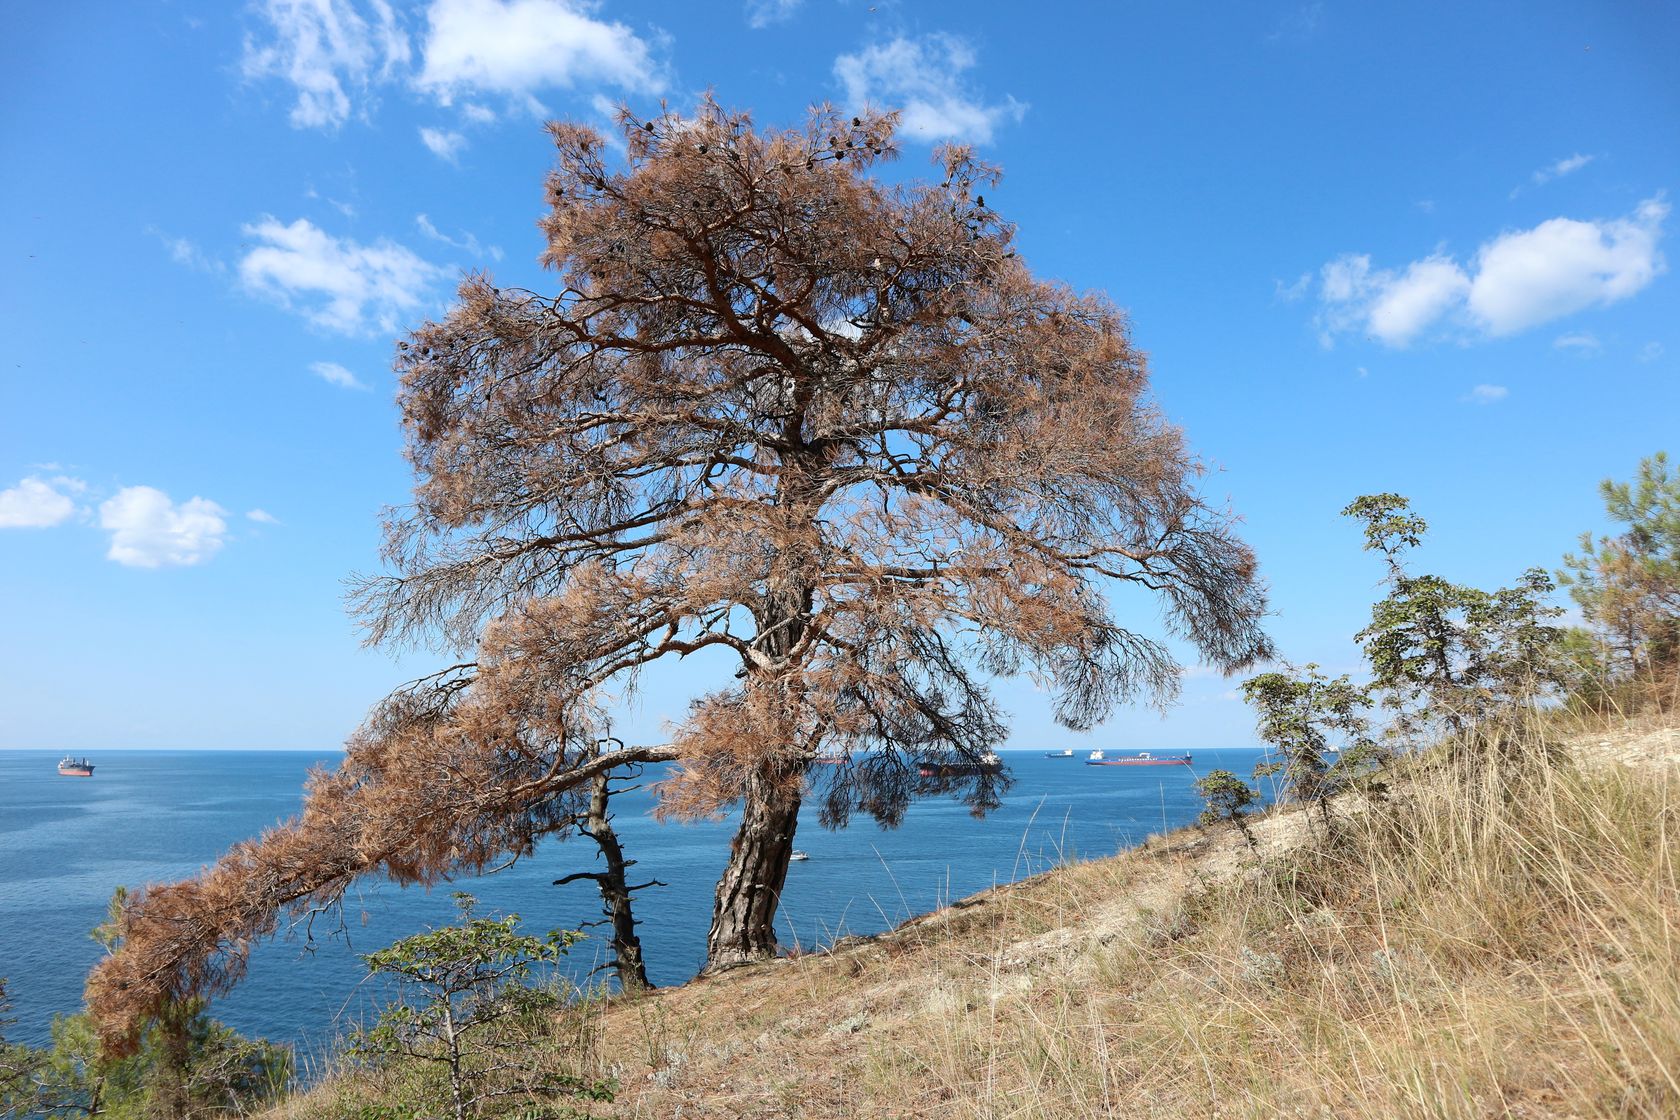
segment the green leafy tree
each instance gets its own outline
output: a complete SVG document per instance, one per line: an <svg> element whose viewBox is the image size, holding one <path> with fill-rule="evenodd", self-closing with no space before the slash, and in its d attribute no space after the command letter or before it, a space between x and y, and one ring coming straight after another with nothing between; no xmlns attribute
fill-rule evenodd
<svg viewBox="0 0 1680 1120"><path fill-rule="evenodd" d="M1380 758L1380 752L1370 733L1369 694L1344 675L1331 679L1320 674L1316 665L1309 664L1299 669L1292 667L1255 676L1241 685L1246 701L1257 710L1259 736L1274 747L1274 758L1255 767L1256 778L1280 775L1286 796L1295 801L1318 809L1327 826L1330 820L1329 801Z"/></svg>
<svg viewBox="0 0 1680 1120"><path fill-rule="evenodd" d="M462 891L455 895L461 922L410 936L364 958L373 974L395 977L400 985L399 999L353 1039L353 1053L377 1065L402 1057L441 1066L447 1074L450 1110L456 1120L485 1115L493 1102L505 1098L523 1099L567 1093L610 1099L608 1087L554 1074L539 1059L545 1026L564 1001L553 985L532 985L537 969L558 961L579 934L551 929L544 937L520 934L518 914L497 918L472 917L476 899Z"/></svg>
<svg viewBox="0 0 1680 1120"><path fill-rule="evenodd" d="M16 1024L16 1020L10 1014L11 1007L6 978L0 976L0 1115L11 1115L14 1101L21 1100L29 1090L42 1063L39 1052L20 1044L8 1042L5 1037L5 1030Z"/></svg>
<svg viewBox="0 0 1680 1120"><path fill-rule="evenodd" d="M56 1119L99 1116L115 1120L162 1120L245 1115L281 1095L291 1078L292 1060L289 1048L262 1040L249 1040L204 1014L201 1002L178 1009L179 1022L152 1024L135 1053L120 1057L102 1056L95 1028L86 1014L55 1016L49 1048L39 1049L21 1046L4 1047L6 1071L0 1093L0 1116L41 1117Z"/></svg>
<svg viewBox="0 0 1680 1120"><path fill-rule="evenodd" d="M1640 463L1637 477L1629 482L1602 481L1600 488L1609 518L1626 526L1622 533L1595 539L1583 533L1580 554L1565 555L1565 571L1558 573L1607 652L1611 670L1658 680L1673 676L1680 667L1680 474L1671 470L1666 453L1660 452Z"/></svg>
<svg viewBox="0 0 1680 1120"><path fill-rule="evenodd" d="M1194 781L1194 788L1204 798L1205 805L1198 822L1206 827L1227 822L1238 829L1252 851L1256 850L1256 842L1247 820L1247 809L1259 799L1259 793L1229 770L1217 769Z"/></svg>
<svg viewBox="0 0 1680 1120"><path fill-rule="evenodd" d="M0 1117L42 1117L51 1120L96 1116L116 1120L162 1120L245 1115L282 1094L291 1079L293 1064L290 1048L262 1040L250 1040L207 1016L202 999L170 1002L148 1023L134 1052L119 1057L103 1053L92 1019L85 1014L55 1016L48 1047L40 1048L0 1041ZM116 925L108 921L95 928L91 936L111 951L117 946ZM0 979L0 1029L11 1024L5 981ZM111 900L111 915L119 914L126 892L120 887Z"/></svg>
<svg viewBox="0 0 1680 1120"><path fill-rule="evenodd" d="M1407 568L1404 554L1421 543L1428 526L1401 495L1387 493L1358 497L1342 513L1363 522L1367 549L1382 552L1388 564L1388 595L1372 607L1372 622L1355 636L1362 644L1373 675L1372 687L1394 713L1394 732L1409 739L1440 725L1458 734L1500 713L1513 710L1549 690L1562 687L1566 676L1559 650L1562 631L1551 623L1562 611L1548 602L1555 585L1542 569L1528 569L1514 586L1489 592L1430 574L1414 575Z"/></svg>

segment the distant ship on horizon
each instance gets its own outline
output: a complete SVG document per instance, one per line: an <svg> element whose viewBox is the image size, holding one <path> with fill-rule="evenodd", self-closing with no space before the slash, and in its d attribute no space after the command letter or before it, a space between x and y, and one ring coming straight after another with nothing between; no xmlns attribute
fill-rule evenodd
<svg viewBox="0 0 1680 1120"><path fill-rule="evenodd" d="M60 776L93 777L94 766L88 759L84 758L79 759L72 756L67 756L58 763L57 771Z"/></svg>
<svg viewBox="0 0 1680 1120"><path fill-rule="evenodd" d="M1191 765L1191 755L1158 757L1148 752L1139 752L1132 756L1116 758L1108 758L1103 750L1093 750L1087 758L1085 764L1094 766Z"/></svg>

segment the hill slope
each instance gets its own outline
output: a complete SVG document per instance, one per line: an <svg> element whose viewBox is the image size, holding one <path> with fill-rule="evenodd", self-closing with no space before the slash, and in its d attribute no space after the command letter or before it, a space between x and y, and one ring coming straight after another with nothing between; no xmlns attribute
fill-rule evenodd
<svg viewBox="0 0 1680 1120"><path fill-rule="evenodd" d="M588 1114L629 1117L1180 1117L1268 1116L1472 1117L1680 1117L1680 727L1660 722L1575 736L1566 755L1517 767L1420 762L1384 802L1341 805L1333 836L1298 812L1279 812L1257 823L1258 856L1233 832L1174 834L1128 854L1065 868L968 899L874 939L588 1009L580 1071L617 1079L617 1100ZM294 1118L337 1115L374 1086L347 1080L281 1110Z"/></svg>

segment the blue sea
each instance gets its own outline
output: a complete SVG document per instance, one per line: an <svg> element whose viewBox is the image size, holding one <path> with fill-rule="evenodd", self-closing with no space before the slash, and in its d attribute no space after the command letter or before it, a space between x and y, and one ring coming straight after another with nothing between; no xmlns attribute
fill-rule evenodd
<svg viewBox="0 0 1680 1120"><path fill-rule="evenodd" d="M190 876L239 841L296 813L309 769L337 766L338 752L210 751L95 751L95 778L59 777L55 751L0 751L0 976L8 977L16 1020L7 1037L36 1044L46 1039L53 1014L79 1010L83 977L104 951L89 937L118 885L133 887ZM1098 768L1022 750L1004 755L1016 780L1001 809L978 821L948 798L914 804L901 828L884 832L864 817L838 833L819 827L814 806L803 814L795 844L811 857L791 866L780 912L779 936L785 946L815 947L845 935L875 933L942 904L1071 861L1105 856L1193 820L1202 807L1191 786L1194 776L1222 767L1246 775L1260 755L1254 748L1194 751L1194 767ZM369 983L359 955L454 916L452 890L469 890L480 898L479 913L519 913L528 931L577 927L600 916L593 883L551 886L562 874L596 867L593 844L575 840L550 843L509 869L427 890L367 880L352 892L342 922L318 916L311 931L296 928L255 950L247 979L211 1013L241 1032L298 1045L305 1054L322 1054L344 1030L376 1013L385 993ZM615 799L616 824L637 877L666 883L636 896L644 947L653 981L665 986L690 979L702 964L714 883L727 854L734 821L676 824L653 821L650 794L635 790ZM604 959L600 937L576 944L568 968L581 978Z"/></svg>

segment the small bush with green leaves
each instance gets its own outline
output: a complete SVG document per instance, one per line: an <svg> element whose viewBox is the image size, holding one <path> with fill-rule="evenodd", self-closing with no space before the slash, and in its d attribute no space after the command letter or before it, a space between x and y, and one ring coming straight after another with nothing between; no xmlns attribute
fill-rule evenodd
<svg viewBox="0 0 1680 1120"><path fill-rule="evenodd" d="M1229 770L1217 769L1194 781L1194 788L1204 799L1205 807L1199 817L1199 823L1205 826L1228 823L1238 828L1251 850L1255 848L1255 840L1249 827L1246 815L1247 808L1259 800L1259 792L1245 783Z"/></svg>
<svg viewBox="0 0 1680 1120"><path fill-rule="evenodd" d="M365 957L371 973L397 979L400 998L352 1039L351 1057L380 1068L410 1060L442 1068L447 1078L447 1107L456 1120L489 1115L517 1116L563 1114L570 1109L550 1103L557 1097L611 1100L612 1085L575 1076L547 1059L555 1046L551 1024L568 1002L558 982L538 971L557 962L579 935L572 931L552 930L540 937L520 933L518 914L497 918L473 917L474 897L457 893L461 922L413 935Z"/></svg>

